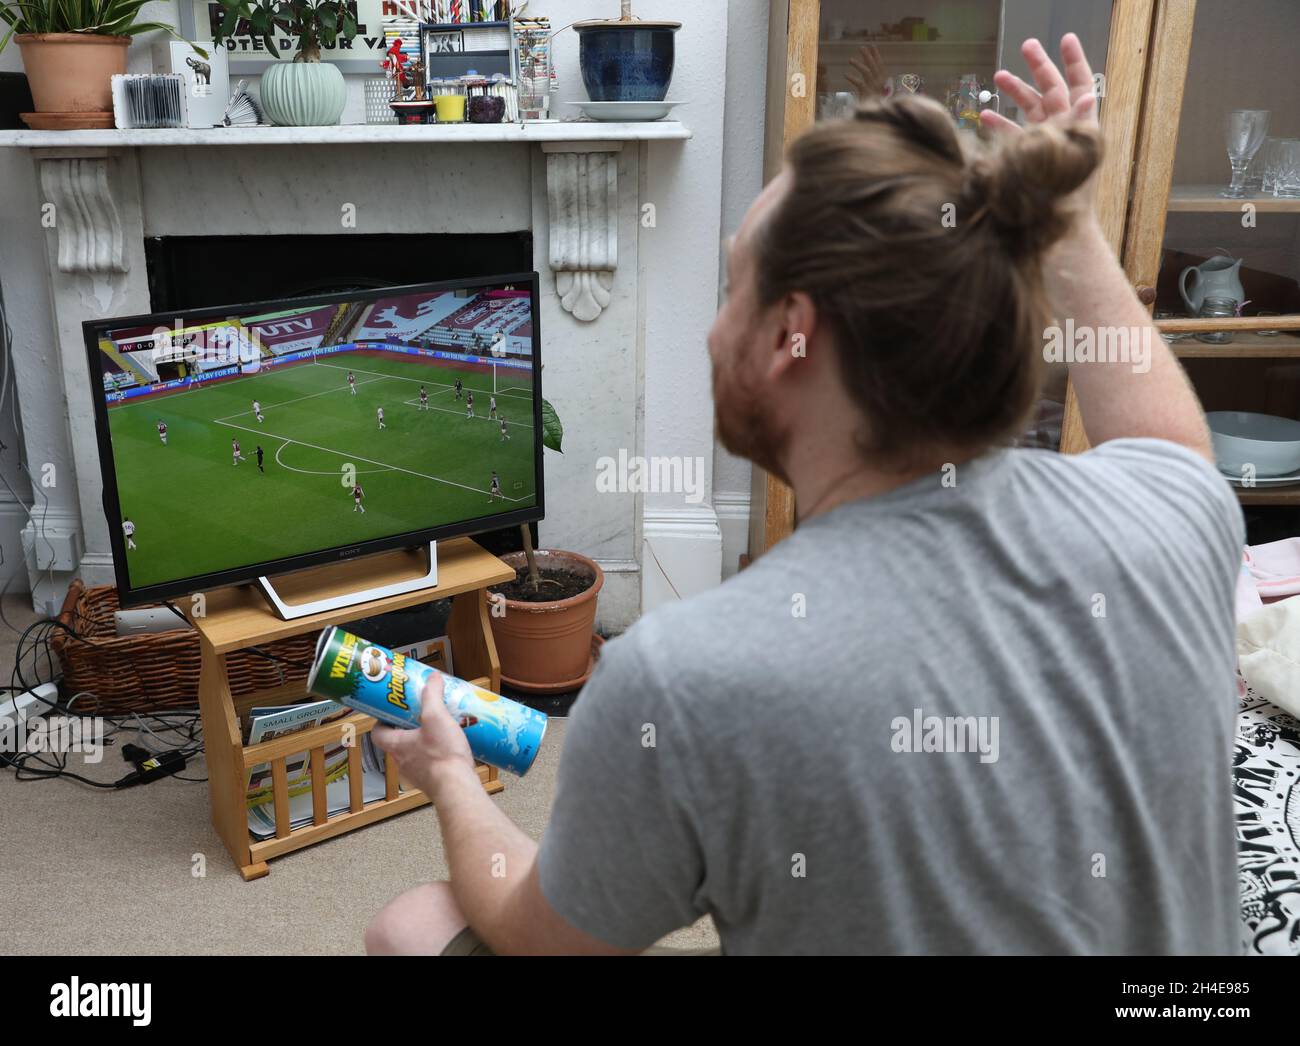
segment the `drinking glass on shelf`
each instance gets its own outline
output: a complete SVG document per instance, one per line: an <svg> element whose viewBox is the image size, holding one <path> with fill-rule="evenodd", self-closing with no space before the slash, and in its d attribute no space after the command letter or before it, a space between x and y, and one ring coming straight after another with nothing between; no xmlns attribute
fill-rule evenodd
<svg viewBox="0 0 1300 1046"><path fill-rule="evenodd" d="M1252 167L1258 162L1262 175L1260 189L1266 194L1271 194L1273 191L1277 165L1278 145L1282 139L1271 137L1267 137L1259 152L1256 161L1252 163Z"/></svg>
<svg viewBox="0 0 1300 1046"><path fill-rule="evenodd" d="M1238 315L1238 304L1235 299L1227 297L1206 297L1199 313L1199 318L1232 318ZM1196 336L1197 340L1207 343L1216 344L1229 343L1233 341L1233 335L1230 330L1200 332Z"/></svg>
<svg viewBox="0 0 1300 1046"><path fill-rule="evenodd" d="M1266 137L1270 115L1268 110L1235 110L1228 113L1225 123L1225 137L1227 150L1232 169L1232 180L1230 186L1221 192L1220 196L1230 198L1245 198L1247 194L1245 187L1245 179L1247 168Z"/></svg>
<svg viewBox="0 0 1300 1046"><path fill-rule="evenodd" d="M1266 137L1247 166L1243 183L1244 191L1253 196L1263 192L1264 172L1269 145L1274 139L1270 137Z"/></svg>
<svg viewBox="0 0 1300 1046"><path fill-rule="evenodd" d="M1288 139L1280 142L1277 147L1278 159L1273 190L1275 198L1300 199L1300 139Z"/></svg>

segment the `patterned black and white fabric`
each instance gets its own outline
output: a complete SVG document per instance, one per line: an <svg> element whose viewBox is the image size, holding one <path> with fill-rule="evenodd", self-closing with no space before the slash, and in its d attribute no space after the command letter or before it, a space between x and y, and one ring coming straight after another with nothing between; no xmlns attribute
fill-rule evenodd
<svg viewBox="0 0 1300 1046"><path fill-rule="evenodd" d="M1233 767L1244 946L1247 955L1300 955L1300 720L1248 690L1240 697Z"/></svg>

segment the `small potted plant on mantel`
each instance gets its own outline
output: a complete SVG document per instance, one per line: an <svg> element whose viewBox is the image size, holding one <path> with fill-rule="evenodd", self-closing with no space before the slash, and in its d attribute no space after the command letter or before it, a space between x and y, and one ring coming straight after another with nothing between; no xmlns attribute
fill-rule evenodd
<svg viewBox="0 0 1300 1046"><path fill-rule="evenodd" d="M0 51L13 38L19 47L37 112L21 116L28 126L38 130L113 128L111 76L126 73L128 48L134 35L157 30L177 36L172 26L160 22L136 20L147 0L0 0L0 19L10 28L0 41Z"/></svg>
<svg viewBox="0 0 1300 1046"><path fill-rule="evenodd" d="M529 693L564 693L581 688L591 673L599 639L593 634L597 600L604 578L602 568L590 558L570 551L534 550L528 525L522 527L525 550L500 557L517 571L516 581L494 586L492 591L504 597L504 614L489 614L504 683ZM550 402L543 401L543 446L562 453L563 428Z"/></svg>
<svg viewBox="0 0 1300 1046"><path fill-rule="evenodd" d="M344 78L336 66L321 60L321 46L333 47L339 39L350 41L357 35L357 20L347 0L218 0L225 14L218 36L228 39L242 20L254 36L259 36L270 53L278 59L277 34L297 39L297 50L291 62L277 61L261 75L260 96L264 111L273 123L284 126L316 126L337 124L345 106L347 93Z"/></svg>

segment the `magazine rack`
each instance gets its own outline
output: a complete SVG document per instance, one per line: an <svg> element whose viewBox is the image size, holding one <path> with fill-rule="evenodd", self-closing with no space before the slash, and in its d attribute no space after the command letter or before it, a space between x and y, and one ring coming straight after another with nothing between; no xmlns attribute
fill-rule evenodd
<svg viewBox="0 0 1300 1046"><path fill-rule="evenodd" d="M305 696L302 682L234 697L226 673L226 655L275 640L444 598L453 599L448 629L455 674L487 689L499 691L500 669L488 618L487 587L514 579L516 571L466 538L439 543L438 586L288 621L281 619L251 585L208 593L205 605L190 607L190 620L199 634L202 656L199 695L213 824L245 881L268 875L271 859L430 802L419 789L401 788L395 763L387 762L385 797L363 803L360 737L375 725L375 719L360 712L255 745L242 745L239 718L254 706L289 703ZM399 581L428 571L422 551L403 550L301 572L277 579L278 589L302 602ZM245 781L249 770L261 763L271 763L276 834L262 842L251 838L248 828ZM311 755L313 821L291 830L286 760L305 751ZM349 734L348 761L351 808L329 816L325 788L325 751L341 742ZM489 795L505 787L495 769L479 763L478 774Z"/></svg>

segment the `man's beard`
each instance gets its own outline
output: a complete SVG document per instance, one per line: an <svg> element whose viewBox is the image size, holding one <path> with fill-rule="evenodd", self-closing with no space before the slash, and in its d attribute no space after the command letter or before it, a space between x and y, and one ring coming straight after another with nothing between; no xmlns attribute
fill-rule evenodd
<svg viewBox="0 0 1300 1046"><path fill-rule="evenodd" d="M722 445L732 454L748 460L789 485L781 463L788 441L788 435L777 427L770 417L766 415L757 393L738 376L724 376L715 365L713 375L713 390L715 406L715 431Z"/></svg>

